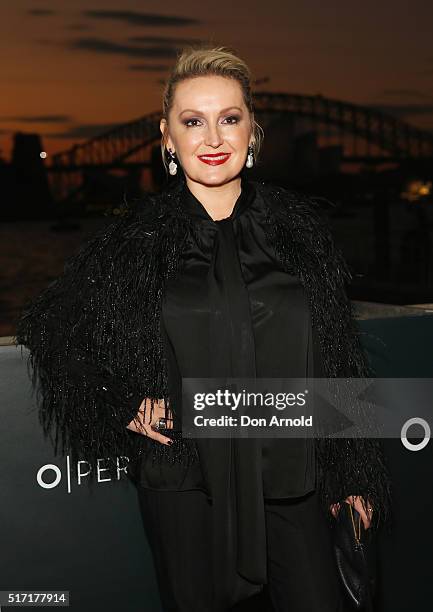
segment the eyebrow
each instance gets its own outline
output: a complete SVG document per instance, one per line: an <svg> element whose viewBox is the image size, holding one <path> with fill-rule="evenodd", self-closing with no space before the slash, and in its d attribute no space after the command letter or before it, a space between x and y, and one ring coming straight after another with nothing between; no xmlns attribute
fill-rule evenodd
<svg viewBox="0 0 433 612"><path fill-rule="evenodd" d="M229 110L236 109L242 112L242 110L240 107L236 106L230 106L221 110L220 113L223 113L228 111ZM185 109L179 113L179 116L186 112L191 112L197 114L202 114L200 111L192 109Z"/></svg>

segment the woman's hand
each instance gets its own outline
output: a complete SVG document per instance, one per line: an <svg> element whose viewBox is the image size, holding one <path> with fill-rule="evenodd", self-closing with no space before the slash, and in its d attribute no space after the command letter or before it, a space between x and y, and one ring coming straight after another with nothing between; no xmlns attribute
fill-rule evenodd
<svg viewBox="0 0 433 612"><path fill-rule="evenodd" d="M359 513L363 522L364 528L367 529L370 527L371 521L371 517L373 509L370 503L366 504L361 496L353 496L348 496L345 500L346 503L350 503ZM331 513L336 517L340 508L340 503L335 503L330 506Z"/></svg>
<svg viewBox="0 0 433 612"><path fill-rule="evenodd" d="M136 418L138 419L139 423L137 424L135 419L132 419L126 428L149 437L164 444L171 445L172 443L172 439L163 435L156 430L152 428L152 424L156 423L158 419L165 416L165 404L164 400L158 400L158 403L154 403L153 409L152 422L151 419L151 402L149 398L145 398L139 408ZM166 421L168 430L173 428L173 421L170 409L167 410L168 417Z"/></svg>

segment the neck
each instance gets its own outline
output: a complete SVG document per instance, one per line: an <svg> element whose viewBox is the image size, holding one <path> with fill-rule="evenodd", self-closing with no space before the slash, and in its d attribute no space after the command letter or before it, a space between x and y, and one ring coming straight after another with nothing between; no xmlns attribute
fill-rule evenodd
<svg viewBox="0 0 433 612"><path fill-rule="evenodd" d="M211 218L215 221L225 218L231 215L236 201L241 193L241 178L238 176L228 182L220 185L208 185L194 181L187 177L186 180L187 185L192 194L197 198L204 207Z"/></svg>

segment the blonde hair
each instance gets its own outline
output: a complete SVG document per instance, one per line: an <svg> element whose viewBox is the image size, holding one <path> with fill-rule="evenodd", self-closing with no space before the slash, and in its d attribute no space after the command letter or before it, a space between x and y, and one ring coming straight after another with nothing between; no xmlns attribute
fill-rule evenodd
<svg viewBox="0 0 433 612"><path fill-rule="evenodd" d="M253 130L253 140L252 144L254 159L257 160L264 133L260 125L254 120L253 99L251 89L251 72L246 63L236 55L234 49L224 46L216 46L202 44L198 46L192 45L183 48L177 58L176 62L164 87L162 104L163 116L168 126L168 116L173 103L176 85L180 82L195 77L210 75L216 75L234 79L240 84L245 104L251 115ZM167 131L161 140L161 150L162 160L167 173L168 171L168 163L166 157L166 139Z"/></svg>

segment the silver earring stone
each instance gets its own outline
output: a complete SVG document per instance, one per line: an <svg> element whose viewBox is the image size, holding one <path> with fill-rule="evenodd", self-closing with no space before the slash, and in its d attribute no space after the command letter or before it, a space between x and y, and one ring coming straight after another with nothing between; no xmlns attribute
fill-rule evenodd
<svg viewBox="0 0 433 612"><path fill-rule="evenodd" d="M248 150L248 154L246 163L246 167L248 168L252 168L254 163L253 153L253 149L251 145L249 145Z"/></svg>
<svg viewBox="0 0 433 612"><path fill-rule="evenodd" d="M176 175L177 171L177 165L174 160L175 159L171 149L168 149L168 150L171 160L168 167L170 175Z"/></svg>

